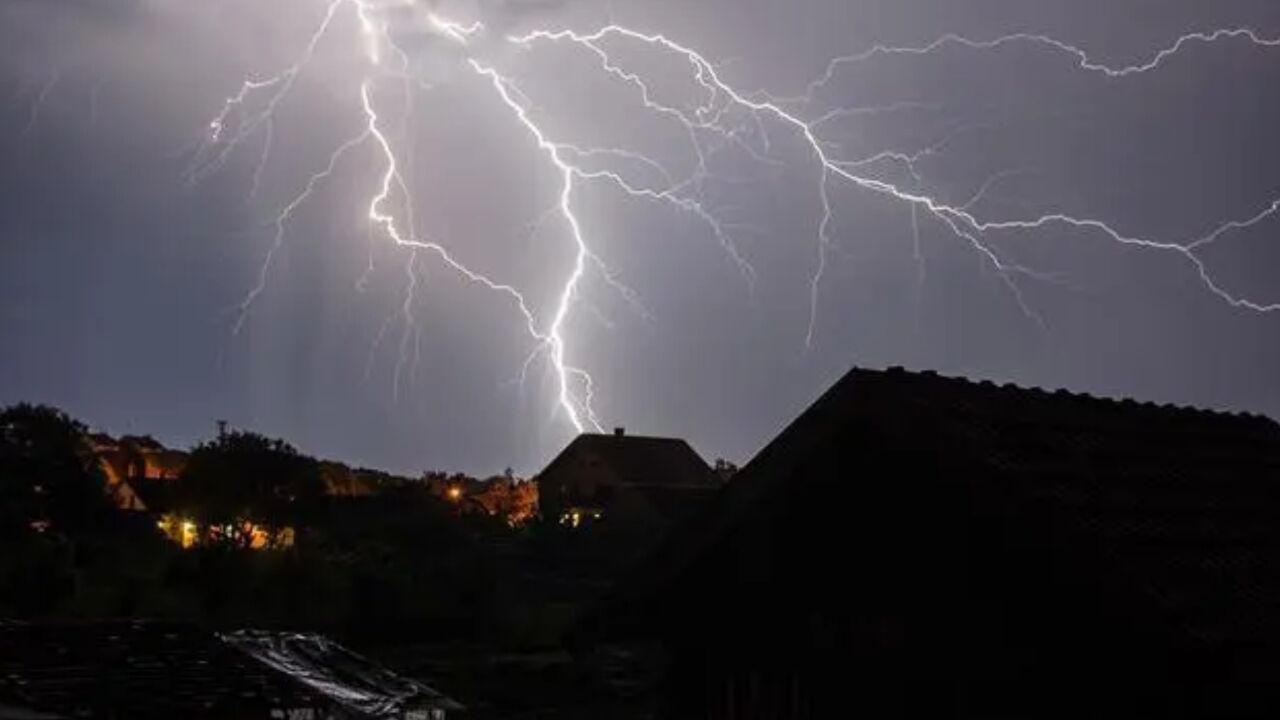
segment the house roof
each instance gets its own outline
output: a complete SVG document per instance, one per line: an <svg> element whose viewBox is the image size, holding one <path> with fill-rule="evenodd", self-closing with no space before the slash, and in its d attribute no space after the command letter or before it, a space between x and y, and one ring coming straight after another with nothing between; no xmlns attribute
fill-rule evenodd
<svg viewBox="0 0 1280 720"><path fill-rule="evenodd" d="M22 717L19 710L35 717L118 718L249 718L287 717L289 709L331 710L340 707L355 717L401 717L405 710L431 708L458 709L462 707L419 682L401 677L321 636L243 632L220 636L185 624L160 622L110 622L48 623L0 622L0 717Z"/></svg>
<svg viewBox="0 0 1280 720"><path fill-rule="evenodd" d="M311 633L281 633L257 631L241 631L220 636L222 640L269 666L297 680L345 707L371 718L400 717L408 710L436 708L452 711L464 710L463 706L419 681L401 676L378 664L345 648L325 636Z"/></svg>
<svg viewBox="0 0 1280 720"><path fill-rule="evenodd" d="M680 439L626 435L587 434L578 435L539 475L539 479L563 470L573 458L586 454L598 458L615 472L621 482L636 486L674 488L709 488L722 485L712 470L686 441Z"/></svg>
<svg viewBox="0 0 1280 720"><path fill-rule="evenodd" d="M637 627L629 620L679 582L693 566L716 552L719 542L753 521L758 509L777 504L781 495L802 493L813 477L796 472L809 458L838 446L867 442L869 429L898 446L928 451L942 447L941 470L923 480L1018 514L1053 519L1041 531L1065 533L1115 563L1114 576L1124 578L1161 616L1175 618L1181 643L1198 646L1280 647L1280 448L1280 424L1263 416L1224 413L961 380L894 368L887 371L852 370L747 464L704 514L677 528L632 578L584 618L577 631L580 639L629 633ZM858 482L899 482L901 478L861 477ZM931 493L926 486L915 491L922 499Z"/></svg>
<svg viewBox="0 0 1280 720"><path fill-rule="evenodd" d="M325 707L322 695L273 670L194 627L183 624L138 622L31 623L1 622L0 627L0 703L58 717L113 717L267 718L274 709Z"/></svg>

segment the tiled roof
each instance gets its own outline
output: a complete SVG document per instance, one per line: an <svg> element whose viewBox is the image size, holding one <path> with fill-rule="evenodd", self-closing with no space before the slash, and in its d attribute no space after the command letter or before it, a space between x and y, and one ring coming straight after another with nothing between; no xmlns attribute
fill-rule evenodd
<svg viewBox="0 0 1280 720"><path fill-rule="evenodd" d="M778 505L782 496L803 496L812 478L796 471L809 459L837 447L866 443L869 437L931 458L939 471L893 477L845 474L861 483L917 482L919 498L944 488L950 497L969 497L970 507L999 507L1015 516L1045 518L1052 522L1020 531L1057 533L1067 538L1056 546L1089 548L1088 563L1105 556L1111 577L1122 577L1163 617L1173 618L1180 646L1280 648L1280 425L1267 417L1216 412L976 382L902 370L874 371L856 369L842 378L743 469L706 512L675 530L636 575L579 627L587 637L604 633L631 609L663 595L696 563L705 563L722 539L745 529L760 508Z"/></svg>
<svg viewBox="0 0 1280 720"><path fill-rule="evenodd" d="M164 623L105 622L48 624L0 622L0 703L74 718L270 718L272 710L325 707L323 697L192 626Z"/></svg>
<svg viewBox="0 0 1280 720"><path fill-rule="evenodd" d="M986 471L966 473L974 494L1053 518L1059 531L1083 539L1106 556L1171 617L1177 617L1189 643L1250 645L1266 636L1280 641L1280 478L1280 425L1265 417L1099 398L1059 391L1051 393L895 371L862 375L858 382L871 387L874 406L895 402L906 421L929 422L946 448L966 448L966 460Z"/></svg>
<svg viewBox="0 0 1280 720"><path fill-rule="evenodd" d="M269 666L289 675L345 707L371 717L402 717L407 710L438 708L451 711L463 710L463 706L422 683L399 675L347 649L324 636L310 633L280 633L253 631L240 631L220 636L224 641Z"/></svg>
<svg viewBox="0 0 1280 720"><path fill-rule="evenodd" d="M119 622L47 623L0 622L0 716L19 710L69 718L180 718L198 720L247 720L283 717L342 717L401 718L407 711L434 708L457 711L461 706L419 682L399 676L321 636L247 631L220 636L183 623Z"/></svg>

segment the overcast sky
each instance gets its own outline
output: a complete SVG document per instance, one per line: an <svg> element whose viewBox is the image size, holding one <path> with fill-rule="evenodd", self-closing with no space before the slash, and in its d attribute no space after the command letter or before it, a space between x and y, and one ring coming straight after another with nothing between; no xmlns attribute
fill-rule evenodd
<svg viewBox="0 0 1280 720"><path fill-rule="evenodd" d="M429 252L412 256L367 219L388 167L384 153L368 138L348 149L291 214L265 274L277 216L367 123L359 90L365 81L412 201L414 232L445 247L461 264L523 294L540 332L548 332L576 255L569 223L556 208L563 176L471 59L500 72L547 140L632 153L581 159L583 171L609 170L635 186L659 190L697 173L697 152L677 118L645 108L635 86L607 73L590 49L561 42L518 48L503 38L540 28L591 31L612 21L696 48L743 97L797 98L835 59L882 45L923 47L950 32L980 42L1019 32L1048 35L1113 68L1146 64L1186 33L1248 27L1258 39L1280 38L1280 5L1272 0L686 0L435 3L436 17L487 26L464 44L431 27L426 9L374 8L408 65L374 65L353 4L343 4L271 119L234 146L211 142L210 123L246 79L271 77L300 59L327 11L324 0L0 0L0 402L50 402L108 432L145 432L182 447L213 435L216 420L286 438L308 453L398 471L534 472L572 436L550 352L533 340L511 295L469 281ZM1036 386L1280 415L1280 315L1236 307L1214 291L1183 252L1116 242L1103 231L1057 224L981 236L985 252L912 204L837 178L827 186L832 212L811 340L807 343L822 216L821 167L799 127L733 106L698 142L709 157L702 182L680 186L685 205L629 196L608 179L576 179L570 205L592 254L562 326L566 361L593 376L593 403L602 426L688 438L704 456L744 462L849 367L899 365ZM947 43L930 53L880 55L840 67L808 101L780 105L808 124L836 109L862 108L813 126L823 151L842 161L922 152L913 177L898 159L852 166L857 176L997 223L1059 214L1103 222L1127 239L1185 244L1264 211L1280 198L1280 49L1237 36L1185 44L1150 70L1119 77L1080 68L1080 58L1042 42L1018 41L983 50ZM1210 279L1224 294L1259 305L1280 303L1280 214L1226 233L1197 251ZM643 43L614 42L609 57L648 83L656 103L688 109L705 99L687 60ZM394 196L383 207L408 227L407 198ZM241 109L259 113L267 95L255 94ZM569 393L580 404L584 389L575 376Z"/></svg>

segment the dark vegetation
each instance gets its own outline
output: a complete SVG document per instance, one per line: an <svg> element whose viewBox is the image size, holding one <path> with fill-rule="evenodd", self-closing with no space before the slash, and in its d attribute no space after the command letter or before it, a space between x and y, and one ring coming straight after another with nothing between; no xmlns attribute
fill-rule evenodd
<svg viewBox="0 0 1280 720"><path fill-rule="evenodd" d="M56 409L19 404L0 412L0 616L28 618L141 616L192 620L215 627L307 627L353 636L439 639L494 632L497 589L493 546L523 533L487 516L460 513L417 481L388 481L374 491L354 498L326 494L319 463L280 440L234 431L195 447L180 479L155 481L147 499L161 497L176 516L225 531L186 551L159 531L156 513L122 511L113 506L105 489L105 478L86 440L86 427ZM250 550L249 523L267 530L268 550ZM289 548L281 540L284 528L295 534Z"/></svg>
<svg viewBox="0 0 1280 720"><path fill-rule="evenodd" d="M358 493L334 487L334 465L305 456L283 441L233 431L193 448L181 477L151 482L146 495L150 512L123 511L110 501L105 477L82 424L53 408L22 404L0 410L0 619L150 618L189 621L214 629L294 629L328 634L455 693L481 716L500 717L565 705L565 696L609 698L614 691L559 646L563 629L584 604L593 600L619 571L606 548L534 521L516 527L486 512L466 512L432 486L462 479L429 472L422 481L364 471ZM186 550L158 527L157 502L174 515L220 531ZM268 530L266 548L254 549L246 521ZM347 472L339 483L355 483Z"/></svg>

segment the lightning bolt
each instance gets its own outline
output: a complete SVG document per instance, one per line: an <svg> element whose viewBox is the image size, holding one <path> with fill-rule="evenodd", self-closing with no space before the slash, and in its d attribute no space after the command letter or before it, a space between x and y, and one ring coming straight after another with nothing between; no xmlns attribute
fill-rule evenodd
<svg viewBox="0 0 1280 720"><path fill-rule="evenodd" d="M714 64L698 52L659 33L648 34L617 25L609 25L589 34L537 31L510 40L521 44L539 40L572 42L604 54L599 42L610 37L625 38L685 57L710 100L696 111L700 124L725 132L721 123L729 109L737 108L757 116L764 116L790 128L803 139L819 166L818 188L823 212L817 230L817 262L811 285L811 314L805 345L813 344L820 287L826 265L826 250L830 243L829 230L834 217L828 181L840 179L859 189L891 198L935 219L992 264L1025 314L1038 323L1044 322L1026 303L1014 276L1053 281L1047 274L1004 260L990 245L988 235L1003 230L1035 230L1057 225L1093 231L1119 244L1178 254L1192 265L1206 288L1234 307L1263 312L1280 311L1280 303L1262 303L1232 294L1218 282L1195 251L1215 241L1230 231L1257 225L1280 211L1280 199L1249 220L1226 222L1200 240L1184 244L1127 236L1104 221L1056 213L1025 220L983 221L962 206L948 204L922 192L910 191L896 184L854 172L866 159L852 164L832 156L815 131L815 121L807 121L775 99L742 92L721 79ZM1262 47L1280 46L1280 41L1266 40L1249 30L1222 30L1185 36L1144 64L1113 68L1096 63L1074 46L1039 35L1014 35L986 43L973 42L951 35L922 48L875 48L865 53L831 62L824 76L809 86L810 94L828 82L838 66L871 58L877 54L902 53L929 54L952 42L986 50L1017 41L1039 42L1075 56L1081 69L1117 78L1152 71L1190 43L1243 37ZM899 157L911 170L919 156L897 156L889 152L885 157ZM671 107L657 106L660 111L679 113ZM646 104L652 104L646 91Z"/></svg>
<svg viewBox="0 0 1280 720"><path fill-rule="evenodd" d="M557 380L557 408L575 431L599 430L603 425L594 405L597 388L592 376L576 362L568 325L589 273L593 271L643 317L651 317L638 294L604 263L577 211L579 188L589 183L605 183L632 201L662 205L701 223L751 287L759 274L734 237L746 228L725 221L704 199L709 184L717 179L710 160L719 152L735 151L763 164L782 165L771 137L784 131L800 141L814 170L813 188L821 211L814 228L814 268L809 281L809 319L804 341L811 348L818 332L823 285L840 215L835 191L858 192L889 199L908 211L920 283L924 282L921 226L930 221L965 244L993 269L1027 319L1045 324L1023 295L1022 281L1056 282L1051 275L1006 259L992 241L1004 234L1064 227L1129 247L1177 256L1188 264L1206 290L1237 309L1266 313L1280 310L1280 303L1264 303L1232 293L1213 274L1199 253L1234 232L1252 228L1280 213L1280 198L1247 219L1227 221L1189 242L1136 238L1099 219L1056 213L1020 218L984 218L975 210L994 185L1029 169L1011 169L992 175L964 202L948 202L930 193L918 162L943 151L958 135L984 126L956 127L933 144L913 150L889 149L851 158L821 134L832 121L869 114L938 109L920 102L878 107L840 107L816 115L809 110L844 68L885 56L935 54L952 47L985 52L1023 43L1061 54L1077 69L1115 81L1155 71L1189 46L1244 40L1261 49L1280 45L1248 29L1226 29L1186 34L1139 64L1115 66L1097 62L1081 48L1045 35L1018 33L980 42L949 34L925 46L905 47L876 46L864 52L833 59L802 94L789 97L742 90L725 80L715 64L694 48L661 33L649 33L611 22L588 32L548 27L497 37L481 22L464 23L444 18L410 0L329 0L319 24L296 61L275 76L245 80L210 122L207 139L188 175L193 181L221 168L235 149L260 131L264 135L250 190L255 193L270 153L277 111L336 24L342 7L351 7L360 28L365 74L356 94L364 125L330 152L327 164L308 178L272 221L273 233L257 281L240 304L236 331L266 286L273 259L285 241L291 220L350 153L367 149L381 169L366 202L370 229L407 251L407 285L398 314L405 327L396 368L396 393L412 341L415 367L421 343L413 315L421 254L470 283L505 298L522 322L533 347L519 368L522 382L534 362L545 357ZM468 266L442 243L418 232L413 195L379 108L379 81L402 79L407 104L411 79L428 88L426 80L413 78L409 53L397 43L389 9L422 8L432 34L459 50L461 67L491 91L497 103L559 178L556 203L534 228L553 218L564 227L573 257L562 272L554 304L544 318L518 288ZM545 45L565 46L585 53L604 77L629 89L652 118L679 124L693 167L682 178L656 159L626 147L589 147L560 138L534 115L532 101L488 52L495 47L530 53ZM682 102L661 100L646 74L630 68L613 53L615 44L627 44L655 55L683 60L698 97ZM880 171L886 164L901 167L910 183L887 180Z"/></svg>
<svg viewBox="0 0 1280 720"><path fill-rule="evenodd" d="M340 8L346 0L329 0L323 20L309 40L301 56L294 64L277 74L261 79L245 79L236 93L225 100L219 113L209 122L207 137L188 172L188 181L193 182L221 168L235 149L262 127L270 127L280 103L288 96L301 72L312 60L321 41L327 34ZM267 97L258 111L245 114L249 101L261 94ZM267 162L265 151L258 167ZM231 125L231 136L224 137Z"/></svg>
<svg viewBox="0 0 1280 720"><path fill-rule="evenodd" d="M955 34L947 34L927 44L918 46L894 46L876 45L862 53L838 57L829 62L824 73L809 85L804 95L784 99L805 102L811 101L816 93L833 81L841 68L861 63L880 56L908 55L925 56L952 47L974 50L998 50L1009 46L1024 45L1037 46L1063 55L1079 69L1115 79L1144 74L1161 68L1165 62L1193 44L1210 44L1225 40L1242 40L1262 49L1280 47L1280 38L1266 38L1250 28L1229 28L1189 33L1179 37L1170 45L1159 50L1147 61L1129 65L1110 65L1094 60L1084 49L1046 35L1029 33L1014 33L983 41L974 40Z"/></svg>

